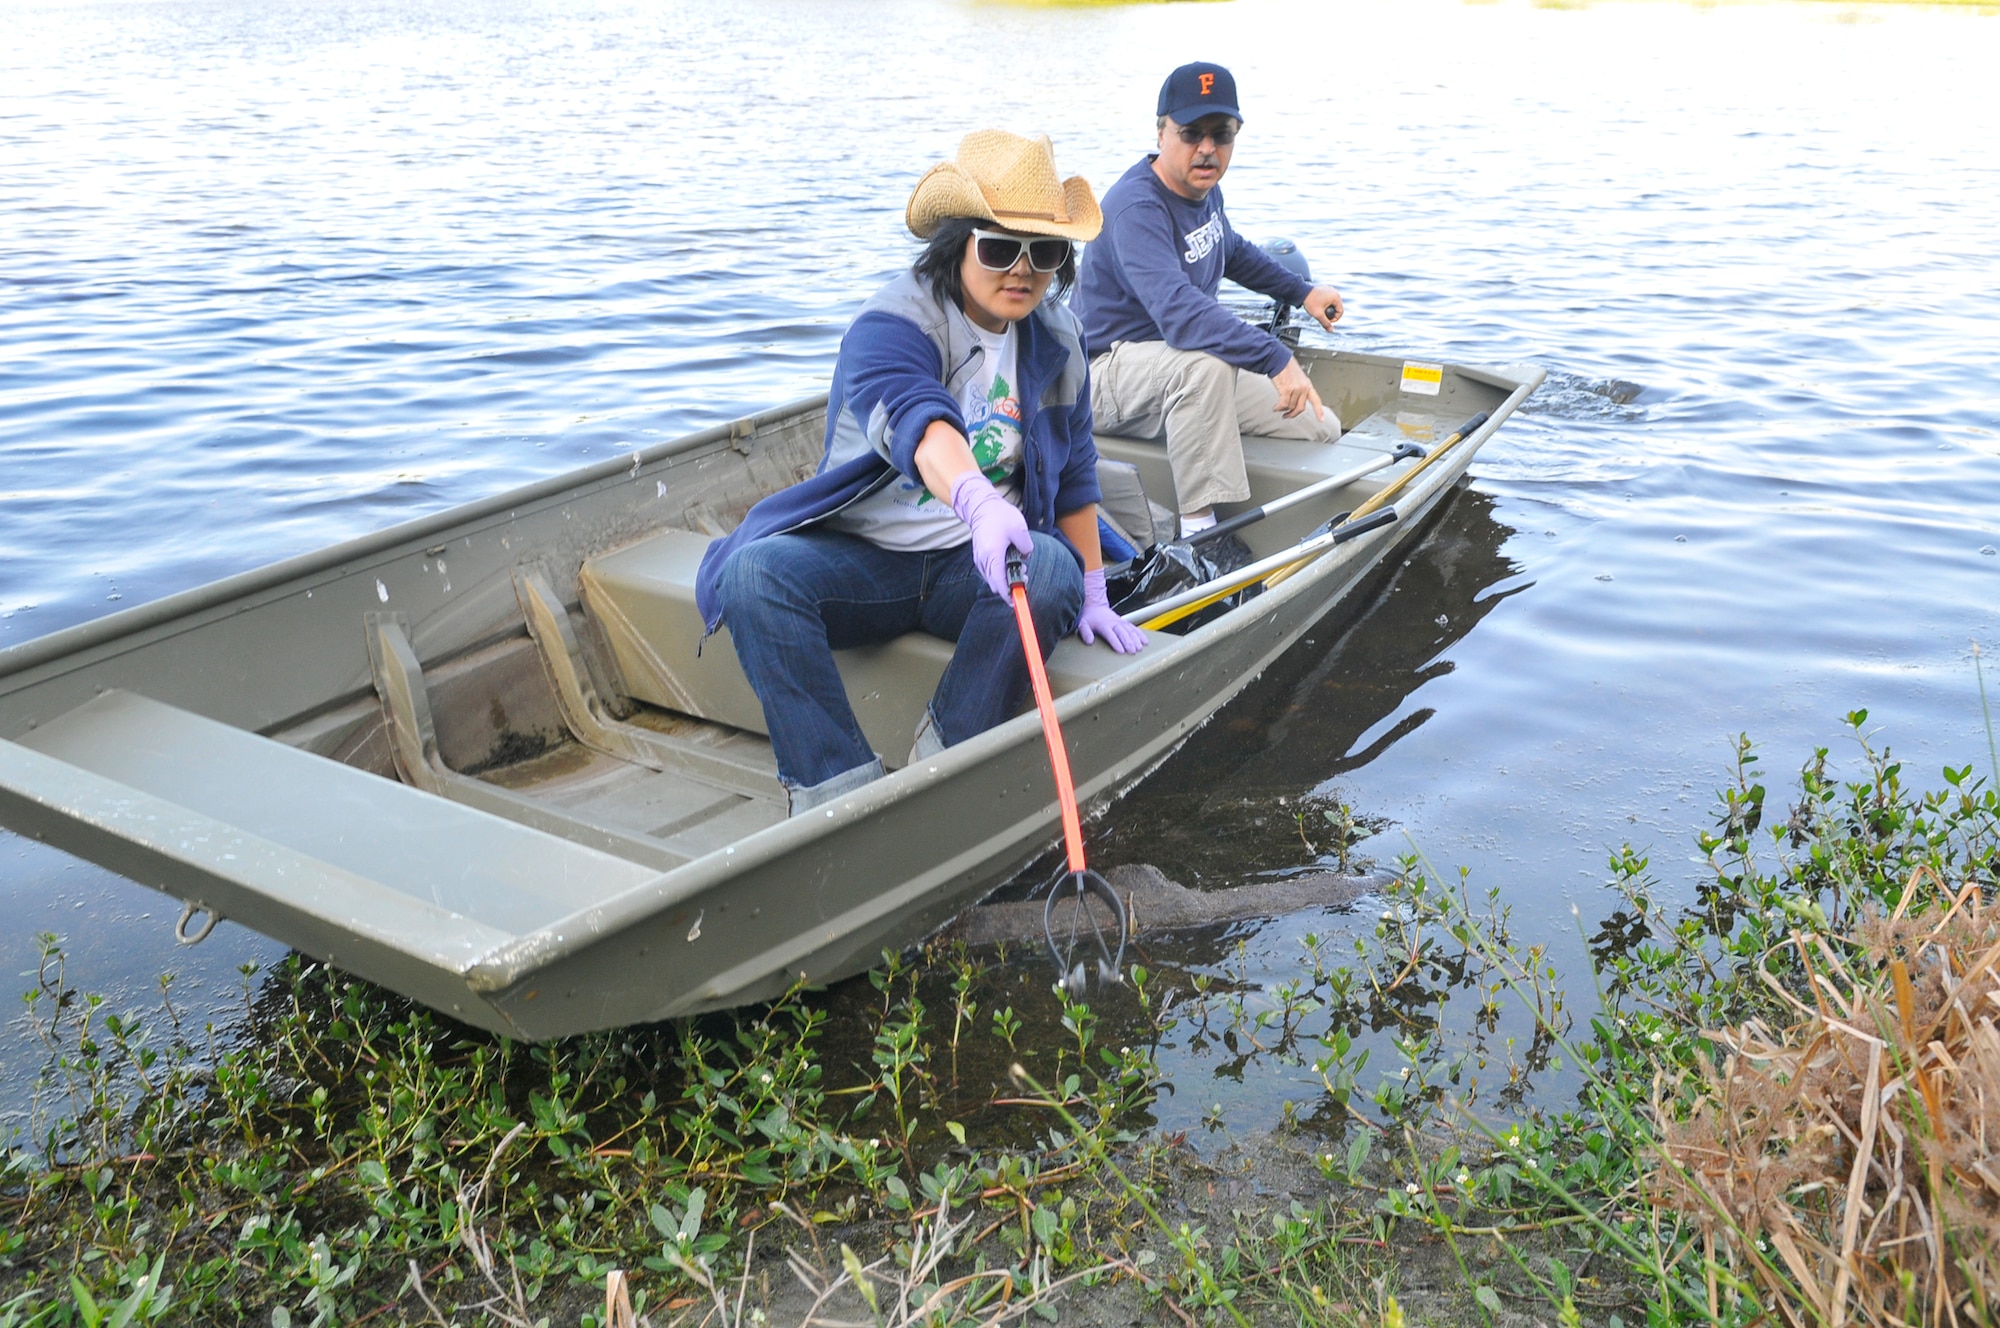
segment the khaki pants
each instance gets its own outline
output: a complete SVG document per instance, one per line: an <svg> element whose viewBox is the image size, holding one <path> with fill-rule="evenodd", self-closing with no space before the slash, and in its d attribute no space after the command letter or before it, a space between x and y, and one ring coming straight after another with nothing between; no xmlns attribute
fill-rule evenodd
<svg viewBox="0 0 2000 1328"><path fill-rule="evenodd" d="M1251 495L1244 468L1242 433L1303 441L1337 442L1342 424L1330 408L1320 420L1310 407L1291 419L1276 410L1278 394L1270 378L1237 368L1205 352L1173 350L1163 342L1118 342L1092 361L1092 410L1097 431L1146 438L1164 437L1180 513L1194 512L1218 503L1246 501Z"/></svg>

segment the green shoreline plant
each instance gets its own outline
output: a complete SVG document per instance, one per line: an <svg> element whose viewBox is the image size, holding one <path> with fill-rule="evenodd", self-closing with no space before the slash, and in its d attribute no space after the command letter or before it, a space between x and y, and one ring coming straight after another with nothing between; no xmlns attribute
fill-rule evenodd
<svg viewBox="0 0 2000 1328"><path fill-rule="evenodd" d="M1409 1202L1387 1198L1399 1217L1424 1217L1446 1243L1476 1227L1467 1204L1526 1204L1573 1221L1573 1255L1621 1266L1626 1302L1650 1323L1993 1324L2000 1297L2000 1015L2000 915L2000 797L1967 767L1943 770L1944 789L1918 794L1903 785L1901 763L1870 745L1863 710L1847 717L1864 760L1864 778L1844 783L1827 775L1827 749L1815 752L1783 821L1767 824L1767 795L1749 739L1738 739L1735 786L1722 790L1718 829L1698 839L1714 874L1691 907L1671 916L1658 907L1647 861L1628 846L1610 860L1622 907L1588 940L1600 983L1599 1010L1581 1036L1546 1013L1546 969L1469 911L1462 891L1431 905L1452 934L1481 955L1584 1081L1574 1108L1494 1126L1454 1103L1437 1122L1487 1142L1483 1165L1442 1183L1460 1155L1448 1146L1428 1172L1413 1149ZM1541 1296L1563 1321L1581 1321L1579 1280L1555 1252L1534 1263L1503 1247L1517 1277L1510 1291ZM1834 1031L1877 1049L1869 1069L1826 1046ZM1883 1233L1881 1217L1901 1204L1905 1221ZM1497 1312L1501 1298L1474 1287L1482 1308ZM1947 1099L1939 1062L1958 1079ZM1931 1034L1951 1039L1962 1065ZM1872 1238L1855 1241L1863 1218Z"/></svg>
<svg viewBox="0 0 2000 1328"><path fill-rule="evenodd" d="M1777 1206L1742 1212L1730 1176L1789 1176L1778 1199L1825 1245L1826 1194L1888 1202L1829 1117L1784 1116L1790 1034L1839 977L1846 1008L1901 1021L1895 963L1931 998L1966 982L1965 963L1918 939L1952 916L1990 921L2000 870L2000 798L1966 766L1919 794L1855 713L1862 776L1843 783L1816 752L1789 807L1772 800L1746 738L1702 848L1713 871L1687 908L1666 910L1646 858L1628 846L1611 855L1611 912L1583 943L1599 986L1583 1018L1547 947L1517 941L1500 901L1408 858L1375 926L1341 959L1331 938L1309 934L1295 978L1255 982L1242 955L1208 971L1133 970L1130 990L1087 1005L1020 981L1006 957L942 943L885 959L870 977L878 1000L798 990L762 1009L530 1046L467 1030L365 983L295 956L270 974L244 973L244 1035L183 1027L166 982L157 1014L116 1013L70 986L51 936L21 1024L45 1046L44 1117L0 1164L0 1325L380 1322L601 1323L607 1273L628 1272L635 1312L650 1322L752 1323L778 1302L889 1323L993 1323L1056 1315L1059 1298L1124 1287L1183 1322L1488 1323L1511 1306L1560 1323L1707 1323L1992 1322L1994 1264L1955 1213L1983 1214L1978 1193L1942 1195L1925 1209L1961 1226L1933 1240L1922 1284L1886 1236L1839 1308L1773 1240L1786 1218ZM1203 1202L1215 1166L1150 1127L1161 1038L1291 1067L1317 1091L1286 1109L1278 1145L1321 1198L1284 1195L1238 1209ZM1716 1130L1716 1110L1754 1068L1767 1079L1756 1138ZM1916 1156L1957 1126L1891 1115ZM1895 915L1906 954L1884 957L1873 919ZM1950 1154L1959 1191L1983 1159Z"/></svg>

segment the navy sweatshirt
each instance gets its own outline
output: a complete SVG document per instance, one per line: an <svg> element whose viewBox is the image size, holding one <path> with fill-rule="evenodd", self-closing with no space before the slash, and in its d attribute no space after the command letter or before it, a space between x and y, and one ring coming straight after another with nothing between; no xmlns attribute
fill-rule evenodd
<svg viewBox="0 0 2000 1328"><path fill-rule="evenodd" d="M1205 351L1233 365L1268 376L1281 372L1293 353L1271 335L1249 325L1221 305L1215 296L1224 277L1268 296L1301 306L1312 287L1229 227L1219 186L1198 203L1182 198L1156 177L1151 153L1126 172L1103 196L1103 233L1084 248L1078 284L1069 304L1081 321L1087 354L1093 358L1120 341L1163 341L1175 349Z"/></svg>

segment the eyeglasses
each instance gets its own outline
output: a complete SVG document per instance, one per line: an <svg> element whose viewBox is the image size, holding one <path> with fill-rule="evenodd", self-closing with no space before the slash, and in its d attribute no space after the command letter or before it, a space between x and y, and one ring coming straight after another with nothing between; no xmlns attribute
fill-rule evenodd
<svg viewBox="0 0 2000 1328"><path fill-rule="evenodd" d="M1226 125L1206 129L1193 125L1177 126L1177 134L1182 142L1190 146L1198 146L1205 138L1211 141L1218 147L1230 146L1239 132L1238 126Z"/></svg>
<svg viewBox="0 0 2000 1328"><path fill-rule="evenodd" d="M1031 268L1038 273L1054 273L1071 259L1072 247L1069 241L1058 238L1039 238L1029 239L994 231L975 229L973 250L976 261L984 269L996 272L1007 272L1017 265L1024 250L1028 253Z"/></svg>

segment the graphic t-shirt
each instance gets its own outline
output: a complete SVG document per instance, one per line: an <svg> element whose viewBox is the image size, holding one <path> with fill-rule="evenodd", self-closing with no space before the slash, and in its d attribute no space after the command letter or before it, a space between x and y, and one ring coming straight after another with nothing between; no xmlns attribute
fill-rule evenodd
<svg viewBox="0 0 2000 1328"><path fill-rule="evenodd" d="M1017 331L1011 322L1003 333L991 333L972 325L984 352L981 366L973 371L961 389L960 402L974 459L987 479L1016 507L1022 503L1018 475L1022 450L1022 411L1017 392ZM881 547L901 551L931 551L952 548L969 541L971 532L946 501L931 494L922 483L897 475L886 486L849 506L828 521L831 528L862 536Z"/></svg>

